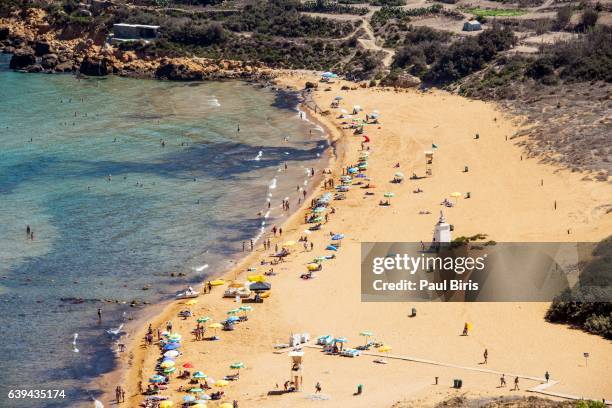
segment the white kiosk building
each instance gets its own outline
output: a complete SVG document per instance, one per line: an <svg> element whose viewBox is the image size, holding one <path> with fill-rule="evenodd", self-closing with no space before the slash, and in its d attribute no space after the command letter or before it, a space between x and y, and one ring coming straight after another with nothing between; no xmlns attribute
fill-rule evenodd
<svg viewBox="0 0 612 408"><path fill-rule="evenodd" d="M432 242L432 247L438 248L442 245L448 245L452 241L451 230L451 225L447 223L444 216L442 211L440 211L440 216L439 220L435 226L434 231Z"/></svg>

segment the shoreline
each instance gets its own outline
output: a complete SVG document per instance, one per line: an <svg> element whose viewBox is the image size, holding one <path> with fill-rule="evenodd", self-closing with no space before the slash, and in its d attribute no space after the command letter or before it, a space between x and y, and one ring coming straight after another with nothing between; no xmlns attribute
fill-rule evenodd
<svg viewBox="0 0 612 408"><path fill-rule="evenodd" d="M97 399L108 405L114 397L114 387L118 384L125 384L130 382L127 377L135 370L141 375L144 364L144 358L139 359L134 364L133 357L142 344L149 322L153 327L162 326L165 321L172 320L183 305L175 299L167 299L148 305L138 312L142 315L124 325L129 341L123 341L126 347L124 352L119 354L115 352L115 361L116 367L111 371L96 377L88 383L87 388L103 391ZM304 112L305 118L301 119L309 121L314 125L322 128L328 142L328 147L323 151L328 157L323 169L337 167L340 162L340 157L345 151L342 147L341 134L339 138L337 129L313 112L303 100L304 96L301 90L274 84L274 92L293 92L300 99L296 107L300 112ZM207 275L201 286L207 281L218 279L234 280L247 273L246 268L255 259L260 257L263 251L256 241L255 249L251 252L242 256L238 252L236 258L232 261L234 265L217 274ZM299 207L295 207L277 226L285 231L289 231L299 213L308 207L308 201L321 189L324 178L319 171L309 185L307 196ZM259 79L253 80L238 79L252 86L260 85L265 86L267 82L263 82ZM143 396L139 393L127 396L130 406L137 406L132 399ZM268 225L268 229L264 235L270 233ZM218 291L213 290L218 295Z"/></svg>
<svg viewBox="0 0 612 408"><path fill-rule="evenodd" d="M532 159L518 160L520 149L515 140L503 142L503 134L513 134L520 120L492 104L467 99L443 92L394 92L390 89L355 89L343 95L354 102L367 103L367 109L384 109L383 100L394 107L382 111L383 115L395 107L395 115L400 108L395 106L406 98L412 105L402 107L403 116L394 122L383 117L383 125L368 132L376 140L384 136L385 143L375 146L372 171L380 181L393 174L394 154L402 152L402 166L407 163L419 172L423 172L419 153L431 143L431 132L443 132L434 140L452 148L453 154L447 158L442 151L440 160L448 160L459 155L452 163L435 169L438 176L423 182L427 194L437 196L468 187L472 192L480 189L497 194L494 201L503 207L488 218L480 216L484 208L495 210L486 199L473 199L450 211L451 217L459 223L459 234L469 235L484 232L499 240L536 241L550 239L562 241L580 240L580 237L601 238L610 224L608 220L597 217L579 222L573 235L566 236L562 225L575 219L574 209L583 206L591 207L601 200L608 188L600 183L587 182L579 183L580 175L564 171L555 166L543 165ZM260 392L272 385L286 369L286 361L271 352L271 344L291 332L307 331L315 336L332 329L334 334L355 335L354 331L373 328L375 333L385 333L385 339L398 346L399 354L414 355L424 359L435 357L427 353L442 347L449 352L447 345L454 341L452 324L428 326L427 320L401 321L394 319L376 319L382 313L391 316L402 314L402 304L369 304L364 307L351 295L359 292L358 281L351 280L352 274L358 268L359 242L380 239L389 241L416 239L431 230L434 216L425 217L409 216L403 219L395 216L397 205L402 212L409 208L413 211L422 205L419 196L408 195L390 209L372 207L366 217L374 217L375 223L350 221L360 215L367 202L354 196L338 203L340 215L334 216L325 230L345 232L349 234L337 259L328 263L333 272L321 272L315 280L306 283L294 277L285 277L287 271L297 273L312 254L298 251L277 269L283 270L274 281L276 295L257 308L260 312L234 335L223 335L223 342L194 343L189 339L184 351L186 361L203 361L206 353L205 372L217 371L232 359L248 359L240 389L232 388L232 397L249 407L255 400L258 407L264 399L269 406L311 406L299 395L271 399ZM598 396L592 390L607 386L591 376L576 377L570 365L561 366L547 355L553 352L562 353L564 349L599 349L606 346L605 340L558 325L548 324L543 318L547 303L523 304L424 304L419 305L419 315L439 317L441 310L445 314L444 321L453 320L474 319L484 333L469 340L468 344L441 359L455 365L469 366L474 362L469 357L485 344L496 347L503 365L495 369L511 372L527 373L536 377L541 367L535 367L533 363L543 360L554 369L554 379L558 375L567 380L555 386L554 391L574 393L578 385L586 395ZM338 398L359 401L337 394L355 381L367 381L363 376L370 374L368 388L376 401L390 404L409 394L411 399L423 398L422 406L429 406L443 395L453 395L448 391L429 394L430 381L419 380L417 389L406 388L403 395L401 384L391 385L407 374L410 378L437 375L437 369L408 365L404 367L394 364L384 369L388 375L371 366L366 357L334 363L327 357L308 354L308 360L319 362L320 370L310 368L309 383L325 376L331 366L336 374L326 384ZM137 406L142 400L135 386L140 378L146 381L144 366L151 370L158 355L153 349L135 348L136 362L125 374L130 406ZM470 187L457 176L449 176L454 171L458 172L466 155L470 155L470 174L485 173L479 167L498 169L491 177L512 177L506 192L498 192L493 184L493 190L486 190L490 183L480 180L477 186ZM340 129L333 113L328 116L314 116L327 128L331 135L339 135L338 151L332 168L338 170L351 159L346 154L358 151L360 139L351 137ZM473 116L472 111L483 114L477 128L486 135L496 134L496 139L488 137L477 142L485 152L471 152L474 141L472 137L457 142L456 134L461 125L465 126ZM556 346L527 352L531 359L522 361L511 358L516 347L533 348L531 337L537 332L549 342L554 341ZM563 211L562 220L550 221L559 217L545 209L550 197L571 187L578 190L559 199L563 206L574 206ZM230 300L214 296L202 300L197 314L218 312L230 307ZM465 378L491 387L492 380L481 374L468 374L449 368L441 374L446 378ZM515 205L521 213L533 215L504 224L505 229L495 230L498 221L503 224L505 210L503 203ZM301 219L295 213L283 223L284 234L295 239L304 227ZM546 186L552 190L529 191L529 194L516 196L516 192L529 186L524 181L541 176L547 180ZM260 248L223 276L246 274L246 267L265 253ZM279 82L285 84L301 85L308 74L298 72L286 73ZM172 313L178 311L182 305L178 303L169 306L153 321L159 325L170 318L177 319ZM418 330L432 335L411 338L414 344L401 346L402 331L413 332L416 323ZM499 396L501 391L493 387L490 391L481 386L469 391L480 397ZM452 118L445 121L451 128L438 130L437 120L449 114ZM512 322L500 327L497 313L512 316ZM330 99L335 93L318 92L315 96L321 99ZM260 334L262 329L268 331L261 339L252 337L253 327ZM189 322L178 323L178 331L185 335ZM574 201L588 200L593 195L596 202L585 204L570 204ZM390 136L408 131L411 137L403 139ZM197 344L206 344L205 349L221 351L222 357L213 351L201 351ZM319 248L322 236L313 233L312 238ZM600 372L607 364L605 360L591 372ZM404 116L417 114L426 117L406 120ZM393 391L391 397L383 392L389 385ZM335 306L336 312L332 317L326 311ZM371 406L372 399L361 399L367 406ZM348 316L342 310L359 311ZM342 291L336 290L337 283L343 283ZM352 368L356 363L360 368L358 373ZM478 216L478 224L469 221ZM462 226L460 220L467 220L467 226ZM142 327L139 335L144 335L146 328ZM295 303L297 295L301 301Z"/></svg>

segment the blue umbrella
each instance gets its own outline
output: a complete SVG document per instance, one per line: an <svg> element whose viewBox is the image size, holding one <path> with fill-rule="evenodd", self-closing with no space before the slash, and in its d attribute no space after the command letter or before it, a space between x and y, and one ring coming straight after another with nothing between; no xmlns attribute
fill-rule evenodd
<svg viewBox="0 0 612 408"><path fill-rule="evenodd" d="M239 317L235 316L231 316L226 319L227 322L232 322L239 321L240 319Z"/></svg>
<svg viewBox="0 0 612 408"><path fill-rule="evenodd" d="M358 174L354 177L359 178L365 178L367 177L366 174L362 173Z"/></svg>
<svg viewBox="0 0 612 408"><path fill-rule="evenodd" d="M197 399L193 396L191 395L187 395L183 397L183 401L187 403L192 402L193 402Z"/></svg>
<svg viewBox="0 0 612 408"><path fill-rule="evenodd" d="M344 234L337 234L333 235L331 239L336 241L338 240L342 240L344 238Z"/></svg>
<svg viewBox="0 0 612 408"><path fill-rule="evenodd" d="M164 377L160 375L154 375L148 380L152 383L158 383L163 382L166 380L165 377Z"/></svg>
<svg viewBox="0 0 612 408"><path fill-rule="evenodd" d="M348 173L356 173L358 172L358 168L354 167L352 167L348 169Z"/></svg>
<svg viewBox="0 0 612 408"><path fill-rule="evenodd" d="M181 347L180 343L168 343L170 344L166 344L163 348L165 351L169 350L173 350Z"/></svg>
<svg viewBox="0 0 612 408"><path fill-rule="evenodd" d="M344 337L339 337L341 338L336 338L332 341L339 343L344 343L349 342L347 341L349 340Z"/></svg>
<svg viewBox="0 0 612 408"><path fill-rule="evenodd" d="M337 251L337 247L332 245L328 245L326 248L326 250L328 250Z"/></svg>

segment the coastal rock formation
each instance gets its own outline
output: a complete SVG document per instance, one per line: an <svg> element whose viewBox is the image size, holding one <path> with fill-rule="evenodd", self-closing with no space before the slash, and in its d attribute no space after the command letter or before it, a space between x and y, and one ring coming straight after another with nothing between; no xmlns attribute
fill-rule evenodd
<svg viewBox="0 0 612 408"><path fill-rule="evenodd" d="M419 78L406 73L402 73L404 74L399 75L397 79L394 83L393 85L398 87L405 88L417 87L421 85L421 81Z"/></svg>
<svg viewBox="0 0 612 408"><path fill-rule="evenodd" d="M158 68L155 73L155 77L162 79L187 81L202 80L204 76L204 73L201 67L194 64L185 63L181 61L171 60L162 60Z"/></svg>
<svg viewBox="0 0 612 408"><path fill-rule="evenodd" d="M54 69L57 65L59 61L58 56L55 54L46 54L42 56L41 60L41 64L44 69Z"/></svg>
<svg viewBox="0 0 612 408"><path fill-rule="evenodd" d="M9 38L10 32L10 31L9 27L5 26L0 26L0 41L3 41Z"/></svg>
<svg viewBox="0 0 612 408"><path fill-rule="evenodd" d="M92 76L105 76L109 74L112 70L111 64L109 64L109 60L105 58L99 58L90 56L86 56L81 63L79 68L79 72L85 75Z"/></svg>
<svg viewBox="0 0 612 408"><path fill-rule="evenodd" d="M9 65L10 68L15 70L19 69L23 69L27 67L36 63L36 58L34 52L31 48L22 48L17 50L16 50L11 59Z"/></svg>
<svg viewBox="0 0 612 408"><path fill-rule="evenodd" d="M33 44L33 48L35 55L35 56L39 57L50 53L51 51L51 45L46 41L37 41Z"/></svg>

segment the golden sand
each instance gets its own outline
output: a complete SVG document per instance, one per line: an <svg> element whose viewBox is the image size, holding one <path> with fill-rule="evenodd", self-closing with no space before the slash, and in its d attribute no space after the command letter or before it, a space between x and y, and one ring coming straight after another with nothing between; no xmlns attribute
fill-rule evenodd
<svg viewBox="0 0 612 408"><path fill-rule="evenodd" d="M538 377L548 370L553 379L561 381L548 390L581 396L612 399L612 349L609 341L562 325L553 325L543 321L547 303L418 303L360 303L360 241L429 241L441 208L440 201L455 191L472 193L469 200L459 199L455 208L444 208L447 220L455 226L454 236L484 233L495 241L597 241L612 233L612 217L607 213L612 195L611 184L582 180L585 174L573 173L521 158L521 151L510 138L515 133L519 121L497 110L494 105L441 92L396 91L374 88L341 91L339 82L326 91L320 86L313 96L318 105L328 107L335 94L344 96L340 107L349 110L357 103L368 112L379 110L382 124L367 126L366 133L371 137L368 175L379 185L375 196L365 197L362 190L350 190L347 200L331 202L336 212L320 231L309 235L315 251L305 253L299 245L283 264L274 267L278 275L269 279L273 286L272 296L262 304L254 304L248 322L238 324L233 332L219 332L220 341L194 341L189 333L195 325L194 319L180 320L176 313L186 306L176 301L151 320L155 328L170 319L184 339L179 365L188 361L216 380L234 372L228 366L237 360L246 363L239 380L224 388L227 402L238 401L240 407L390 407L395 401L410 400L418 406L429 406L451 395L479 396L526 395L525 390L539 383L521 379L521 391L511 392L513 377L507 377L508 387L498 388L500 375L391 359L384 365L372 363L375 357L363 355L353 359L326 355L315 349L305 348L302 392L268 396L269 391L281 390L291 371L288 355L273 353L273 344L287 342L290 333L308 332L313 337L325 334L348 337L350 347L364 343L358 332L369 330L394 349L391 353L478 368L485 347L489 353L487 369ZM122 356L129 406L137 406L143 399L136 388L140 380L145 386L159 356L157 347L144 347L141 342L145 327L134 335L130 367ZM357 160L362 139L339 129L338 110L331 110L330 116L315 115L343 145L343 153L332 165L336 179L342 167ZM237 306L232 299L221 299L223 288L216 288L191 308L196 316L211 316L215 322L224 319L227 311ZM315 279L305 281L299 278L311 258L323 254L331 231L347 235L335 260L326 261ZM425 174L424 150L429 150L434 142L437 146L432 177L397 185L389 183L395 172ZM303 211L299 211L284 224L282 242L304 236ZM270 255L260 248L227 276L245 277L245 270ZM309 76L293 73L280 78L281 84L302 88ZM164 395L170 395L178 406L186 394L175 390L187 382L173 379ZM383 190L395 192L391 207L378 206ZM326 400L313 400L314 385L320 381ZM473 322L474 330L469 337L460 336L465 321ZM453 378L463 378L464 389L458 391L451 388ZM407 317L412 306L419 308L417 318ZM354 396L358 383L365 387L362 395ZM586 368L582 352L592 355ZM417 186L424 191L420 194L411 193ZM420 210L428 210L432 214L418 215ZM434 377L439 377L439 385L434 385Z"/></svg>

